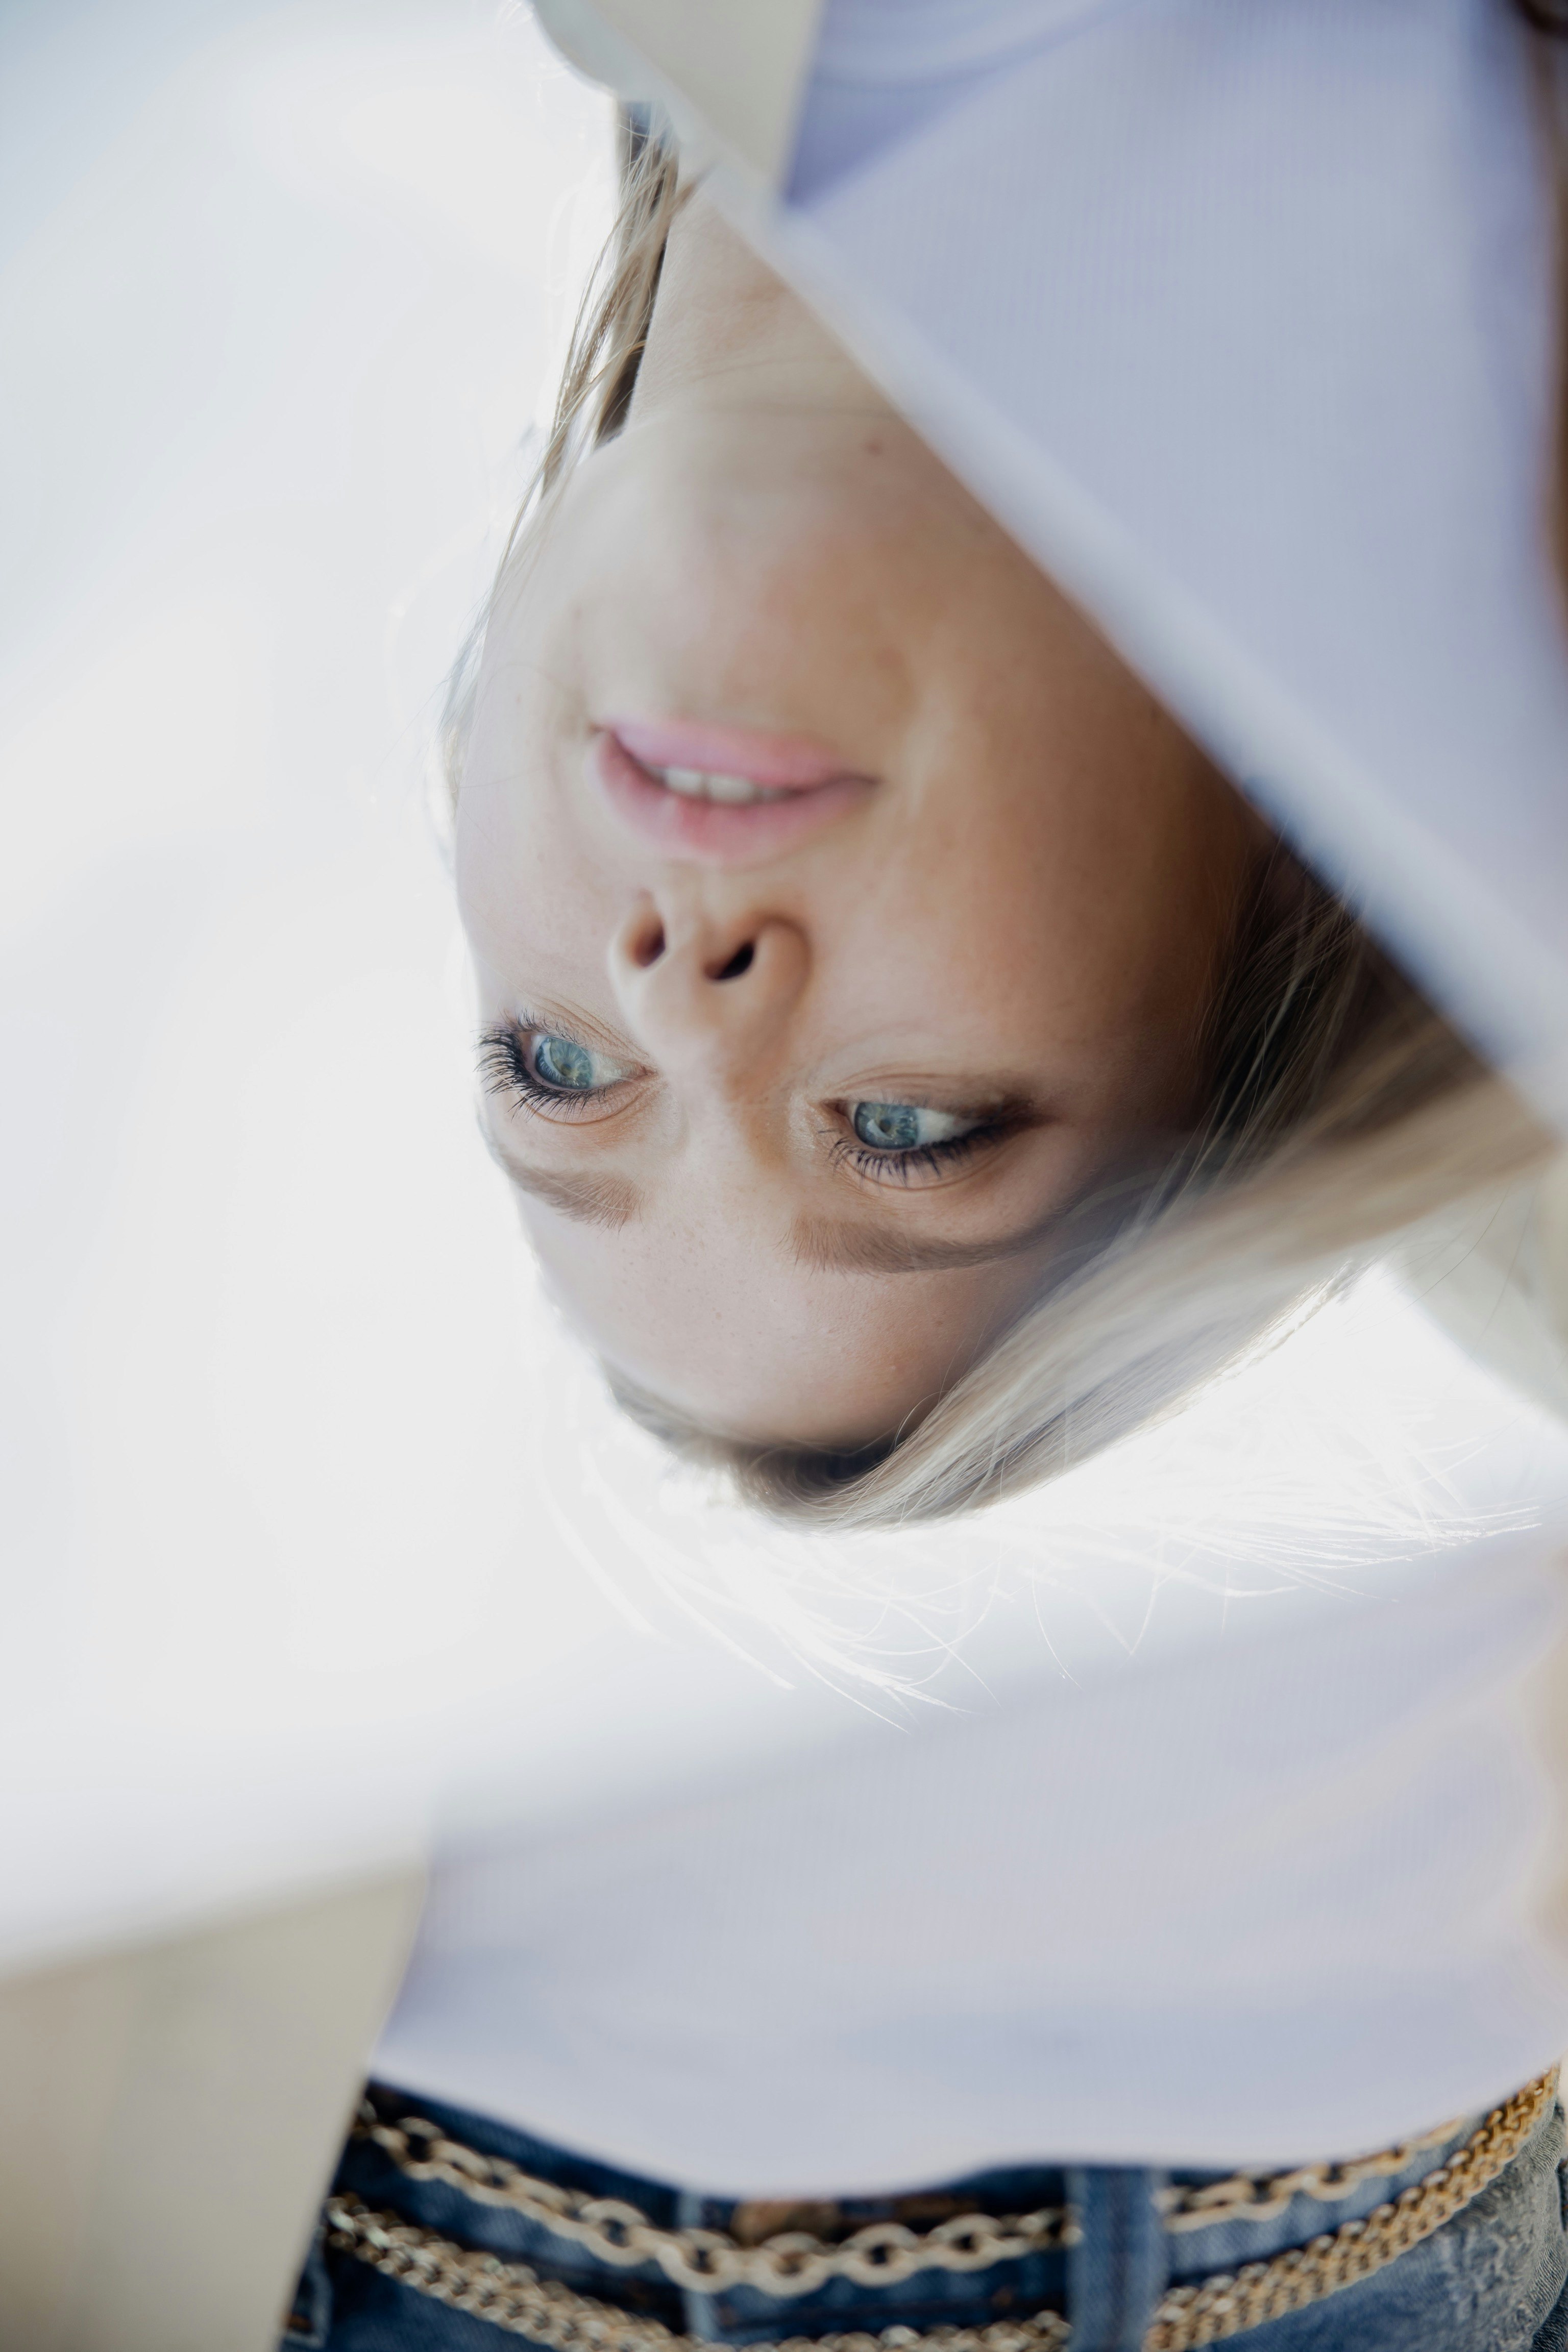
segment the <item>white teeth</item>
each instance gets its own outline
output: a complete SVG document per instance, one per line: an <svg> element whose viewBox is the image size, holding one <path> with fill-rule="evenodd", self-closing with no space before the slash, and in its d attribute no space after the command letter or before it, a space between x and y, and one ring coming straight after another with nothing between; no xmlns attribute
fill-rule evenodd
<svg viewBox="0 0 1568 2352"><path fill-rule="evenodd" d="M655 771L666 787L684 796L732 804L771 801L788 796L785 793L764 788L745 778L679 767L670 767Z"/></svg>

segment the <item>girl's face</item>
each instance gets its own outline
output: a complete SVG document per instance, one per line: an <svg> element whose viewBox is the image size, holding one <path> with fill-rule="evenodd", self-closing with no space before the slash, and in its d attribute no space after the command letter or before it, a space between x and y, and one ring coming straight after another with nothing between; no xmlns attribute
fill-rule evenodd
<svg viewBox="0 0 1568 2352"><path fill-rule="evenodd" d="M641 1387L720 1433L788 1443L850 1444L888 1433L946 1389L1037 1286L1059 1213L1088 1188L1191 1119L1200 1096L1202 1018L1257 837L1243 806L1094 633L866 386L786 294L694 206L673 244L632 422L577 471L491 623L458 817L458 890L482 992L487 1123L554 1291L603 1356Z"/></svg>

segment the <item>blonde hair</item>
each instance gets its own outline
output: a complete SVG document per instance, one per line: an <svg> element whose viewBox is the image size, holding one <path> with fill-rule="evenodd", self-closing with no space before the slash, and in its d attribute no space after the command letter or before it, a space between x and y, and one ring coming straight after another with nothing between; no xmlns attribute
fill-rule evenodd
<svg viewBox="0 0 1568 2352"><path fill-rule="evenodd" d="M616 1374L606 1375L621 1407L684 1459L720 1473L742 1498L780 1520L837 1529L894 1527L972 1510L1059 1473L1177 1406L1198 1386L1297 1321L1427 1223L1531 1172L1555 1146L1508 1083L1489 1072L1373 941L1354 912L1276 844L1238 914L1206 1028L1209 1105L1197 1130L1166 1165L1110 1183L1065 1214L1047 1283L991 1349L911 1424L859 1451L741 1442L686 1419ZM625 422L651 318L667 239L683 196L675 156L641 116L622 116L622 198L615 228L580 310L547 443L485 608L453 669L441 730L442 765L453 805L460 784L486 625L500 593L574 463Z"/></svg>

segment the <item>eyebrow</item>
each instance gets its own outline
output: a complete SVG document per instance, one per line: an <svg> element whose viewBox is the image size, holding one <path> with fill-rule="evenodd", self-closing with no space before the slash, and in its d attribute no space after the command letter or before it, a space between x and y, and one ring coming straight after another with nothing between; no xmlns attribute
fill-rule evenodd
<svg viewBox="0 0 1568 2352"><path fill-rule="evenodd" d="M1047 1239L1062 1215L1059 1209L1013 1233L973 1243L955 1243L913 1235L894 1226L800 1218L792 1228L791 1242L797 1261L818 1271L870 1274L925 1273L978 1267L1026 1254ZM518 1188L575 1222L616 1229L639 1216L643 1203L637 1188L622 1179L556 1173L534 1166L506 1150L481 1122L480 1132L489 1156Z"/></svg>
<svg viewBox="0 0 1568 2352"><path fill-rule="evenodd" d="M574 1221L616 1229L640 1214L642 1201L637 1188L620 1178L556 1172L539 1168L514 1156L501 1146L481 1119L480 1133L490 1157L516 1187Z"/></svg>
<svg viewBox="0 0 1568 2352"><path fill-rule="evenodd" d="M1044 1242L1061 1221L1060 1208L1013 1233L973 1243L949 1242L910 1234L894 1226L802 1219L793 1227L792 1239L797 1260L818 1270L873 1274L921 1273L976 1267L1026 1254Z"/></svg>

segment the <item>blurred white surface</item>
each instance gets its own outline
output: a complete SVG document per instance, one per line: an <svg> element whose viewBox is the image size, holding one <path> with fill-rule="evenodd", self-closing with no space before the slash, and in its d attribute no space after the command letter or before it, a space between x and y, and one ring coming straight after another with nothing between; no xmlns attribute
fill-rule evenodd
<svg viewBox="0 0 1568 2352"><path fill-rule="evenodd" d="M574 1815L824 1744L900 1740L928 1698L984 1711L1007 1692L1088 1682L1276 1611L1308 1619L1421 1588L1431 1549L1568 1496L1564 1442L1376 1285L1178 1422L1059 1487L966 1528L814 1549L746 1526L670 1483L540 1310L504 1193L474 1136L463 985L446 881L421 813L423 730L521 474L521 450L608 203L608 111L552 59L521 11L458 1L291 6L12 6L0 21L6 577L0 698L7 852L0 866L5 1304L0 1959L15 1964L394 1859L420 1840L432 1810L465 1827Z"/></svg>
<svg viewBox="0 0 1568 2352"><path fill-rule="evenodd" d="M130 1902L149 1870L165 1900L231 1895L254 1874L245 1848L305 1811L314 1748L450 1693L493 1688L587 1637L606 1612L580 1578L529 1575L532 1538L512 1504L525 1279L509 1213L474 1137L453 917L421 803L424 735L446 662L489 575L491 533L517 492L526 434L606 215L609 107L551 57L523 11L486 5L132 6L11 7L4 16L6 609L0 689L7 853L2 864L7 1336L4 1417L7 1792L37 1893L57 1853L65 1907ZM322 1852L405 1836L391 1786L384 1816L312 1829ZM195 1824L245 1802L259 1809L216 1863ZM0 1940L32 1912L13 1869ZM189 1818L160 1840L162 1807Z"/></svg>

